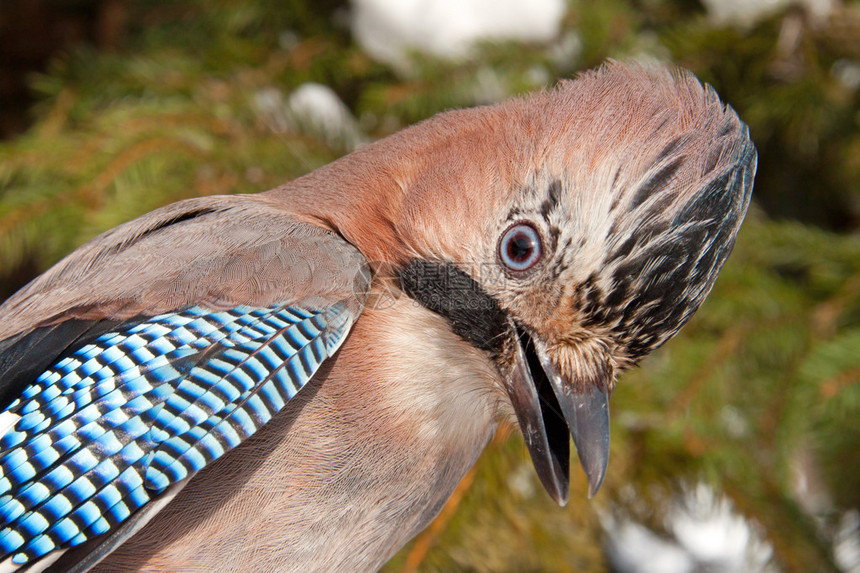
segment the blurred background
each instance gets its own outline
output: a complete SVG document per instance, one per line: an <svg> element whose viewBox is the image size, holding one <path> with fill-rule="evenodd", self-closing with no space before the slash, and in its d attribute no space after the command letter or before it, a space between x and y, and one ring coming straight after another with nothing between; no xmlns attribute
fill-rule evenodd
<svg viewBox="0 0 860 573"><path fill-rule="evenodd" d="M579 466L572 467L571 503L560 510L541 489L517 430L504 426L433 525L398 554L384 571L601 571L675 573L747 571L860 572L860 221L860 3L836 0L291 0L3 0L0 4L0 301L78 245L105 230L166 203L193 196L262 191L323 165L355 148L448 108L490 103L547 86L611 58L680 64L712 84L750 126L760 157L753 204L732 256L707 303L681 334L622 378L614 394L611 463L603 490L591 501Z"/></svg>

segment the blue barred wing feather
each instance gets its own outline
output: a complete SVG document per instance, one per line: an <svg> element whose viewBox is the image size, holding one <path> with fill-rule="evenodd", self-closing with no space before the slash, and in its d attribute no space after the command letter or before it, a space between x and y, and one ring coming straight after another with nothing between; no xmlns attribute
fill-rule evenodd
<svg viewBox="0 0 860 573"><path fill-rule="evenodd" d="M117 526L172 485L189 477L257 431L308 382L323 362L337 351L356 317L344 302L324 306L298 303L260 308L241 306L217 312L195 307L122 325L71 351L48 368L5 409L20 419L0 439L0 551L15 564L26 564L54 550L78 545Z"/></svg>

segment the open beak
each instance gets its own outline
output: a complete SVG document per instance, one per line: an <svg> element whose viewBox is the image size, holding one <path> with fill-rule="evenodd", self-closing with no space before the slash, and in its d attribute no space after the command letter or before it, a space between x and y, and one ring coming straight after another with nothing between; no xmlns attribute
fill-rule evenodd
<svg viewBox="0 0 860 573"><path fill-rule="evenodd" d="M589 497L594 497L602 482L608 465L610 437L607 382L598 386L590 382L583 388L559 373L548 356L543 344L515 326L515 337L513 363L507 377L507 389L538 476L552 498L561 506L567 504L569 491L569 444L568 431L572 436L581 464L589 481Z"/></svg>

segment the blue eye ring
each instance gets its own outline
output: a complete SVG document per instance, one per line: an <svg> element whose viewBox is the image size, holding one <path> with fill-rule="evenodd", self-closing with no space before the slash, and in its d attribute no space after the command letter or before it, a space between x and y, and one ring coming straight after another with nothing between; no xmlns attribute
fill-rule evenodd
<svg viewBox="0 0 860 573"><path fill-rule="evenodd" d="M515 272L523 272L531 269L541 260L543 253L540 235L534 226L528 222L521 221L513 224L503 233L499 241L498 250L499 259L506 268Z"/></svg>

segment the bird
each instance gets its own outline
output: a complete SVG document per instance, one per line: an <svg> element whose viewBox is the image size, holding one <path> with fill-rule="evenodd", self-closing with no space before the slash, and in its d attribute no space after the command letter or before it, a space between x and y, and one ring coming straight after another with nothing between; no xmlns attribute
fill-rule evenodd
<svg viewBox="0 0 860 573"><path fill-rule="evenodd" d="M554 87L492 105L447 111L375 142L277 188L262 193L194 198L168 205L106 232L74 251L0 305L0 571L361 571L377 569L436 516L503 420L516 421L540 482L558 505L568 502L571 437L593 497L607 473L610 438L609 400L619 374L676 334L705 300L730 252L751 199L757 156L748 127L712 88L678 67L608 61Z"/></svg>

